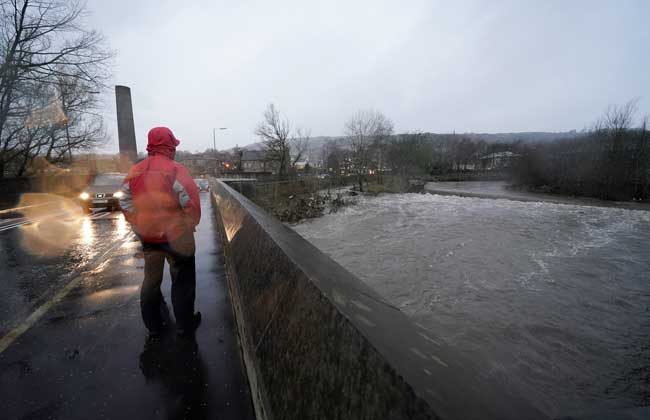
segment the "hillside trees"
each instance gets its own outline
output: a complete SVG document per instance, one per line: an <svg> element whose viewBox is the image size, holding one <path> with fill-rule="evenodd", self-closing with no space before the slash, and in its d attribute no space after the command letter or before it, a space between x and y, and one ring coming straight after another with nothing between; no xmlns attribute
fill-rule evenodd
<svg viewBox="0 0 650 420"><path fill-rule="evenodd" d="M559 140L544 144L520 145L519 150L521 156L515 169L515 179L518 184L527 187L565 194L584 195L613 200L642 199L650 199L650 133L647 127L647 118L643 118L635 125L636 102L628 102L626 105L609 107L589 132L581 137L570 140Z"/></svg>
<svg viewBox="0 0 650 420"><path fill-rule="evenodd" d="M410 175L421 174L426 174L430 172L432 167L434 151L431 143L425 134L419 133L407 133L395 136L389 144L386 155L386 163L395 174L406 174Z"/></svg>
<svg viewBox="0 0 650 420"><path fill-rule="evenodd" d="M335 140L329 140L322 146L320 160L321 165L328 173L339 175L342 170L346 172L348 160L348 151Z"/></svg>

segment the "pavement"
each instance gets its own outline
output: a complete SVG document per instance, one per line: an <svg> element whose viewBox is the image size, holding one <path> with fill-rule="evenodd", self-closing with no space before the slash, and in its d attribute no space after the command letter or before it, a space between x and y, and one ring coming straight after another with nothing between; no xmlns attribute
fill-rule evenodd
<svg viewBox="0 0 650 420"><path fill-rule="evenodd" d="M222 254L213 225L213 216L209 194L201 195L203 216L196 233L197 251L197 308L204 316L195 341L177 338L173 329L159 341L149 341L139 313L139 289L143 274L143 258L140 246L120 212L100 212L81 217L53 208L48 214L41 206L37 215L2 218L0 225L0 419L85 419L90 418L187 419L254 419L253 409L236 337L235 326L226 288ZM165 272L163 291L167 302L171 302L169 273Z"/></svg>

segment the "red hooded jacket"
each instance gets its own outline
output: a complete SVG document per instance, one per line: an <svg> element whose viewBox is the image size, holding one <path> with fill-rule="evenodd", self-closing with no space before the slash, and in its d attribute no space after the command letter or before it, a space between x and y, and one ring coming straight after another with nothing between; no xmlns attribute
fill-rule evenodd
<svg viewBox="0 0 650 420"><path fill-rule="evenodd" d="M174 161L176 147L179 143L169 128L157 127L149 130L147 151L149 156L132 167L122 184L120 204L126 218L143 242L160 243L173 241L185 233L194 231L195 226L199 223L201 214L199 192L197 186L185 167Z"/></svg>

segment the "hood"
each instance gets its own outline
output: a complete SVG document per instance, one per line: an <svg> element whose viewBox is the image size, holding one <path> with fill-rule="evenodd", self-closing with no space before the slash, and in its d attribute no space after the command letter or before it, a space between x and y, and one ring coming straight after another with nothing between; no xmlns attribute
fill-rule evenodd
<svg viewBox="0 0 650 420"><path fill-rule="evenodd" d="M84 191L90 194L103 193L108 193L113 194L121 189L121 185L120 184L117 184L113 185L101 185L99 186L95 185L91 185L85 188Z"/></svg>
<svg viewBox="0 0 650 420"><path fill-rule="evenodd" d="M170 129L166 127L155 127L150 130L148 134L148 141L147 150L149 155L153 155L160 154L172 159L174 158L176 147L181 143L174 135Z"/></svg>

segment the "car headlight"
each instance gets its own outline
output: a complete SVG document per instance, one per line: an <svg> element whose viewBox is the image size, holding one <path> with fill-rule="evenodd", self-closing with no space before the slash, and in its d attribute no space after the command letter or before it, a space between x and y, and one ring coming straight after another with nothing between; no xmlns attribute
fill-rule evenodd
<svg viewBox="0 0 650 420"><path fill-rule="evenodd" d="M84 192L82 192L79 197L83 200L86 200L90 198L88 197L90 197L88 193Z"/></svg>
<svg viewBox="0 0 650 420"><path fill-rule="evenodd" d="M118 198L122 198L123 197L123 193L122 191L118 191L114 193L113 196L114 197Z"/></svg>

